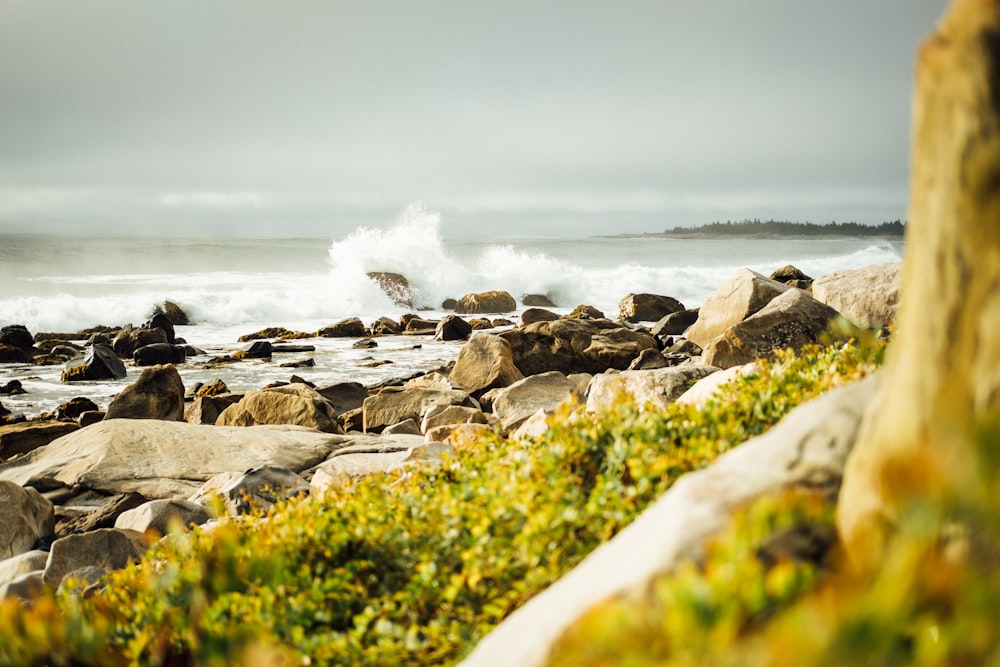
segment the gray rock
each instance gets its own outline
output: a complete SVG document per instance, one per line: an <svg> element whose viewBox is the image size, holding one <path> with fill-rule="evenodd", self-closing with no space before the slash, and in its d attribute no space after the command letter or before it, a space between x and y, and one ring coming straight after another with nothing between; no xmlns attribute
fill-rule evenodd
<svg viewBox="0 0 1000 667"><path fill-rule="evenodd" d="M837 311L857 325L867 327L879 327L892 323L895 319L899 298L902 269L902 262L894 262L873 265L859 269L836 272L822 276L813 282L812 291L814 297Z"/></svg>
<svg viewBox="0 0 1000 667"><path fill-rule="evenodd" d="M159 535L167 535L175 525L180 528L204 524L212 518L207 508L200 503L178 498L152 500L119 515L114 525L115 528L133 530L144 534L151 531Z"/></svg>
<svg viewBox="0 0 1000 667"><path fill-rule="evenodd" d="M762 309L775 297L793 288L789 286L767 278L760 274L748 269L742 269L736 277L719 287L700 307L698 320L686 331L686 337L703 348L733 325L740 322Z"/></svg>
<svg viewBox="0 0 1000 667"><path fill-rule="evenodd" d="M120 569L142 558L150 544L142 534L135 531L107 528L88 533L68 536L55 541L52 545L42 578L46 585L57 588L68 574L89 567L100 567L110 571Z"/></svg>
<svg viewBox="0 0 1000 667"><path fill-rule="evenodd" d="M651 329L651 333L655 336L674 336L683 334L699 319L700 309L687 309L667 315L660 319Z"/></svg>
<svg viewBox="0 0 1000 667"><path fill-rule="evenodd" d="M469 395L465 391L424 387L389 387L365 399L363 407L364 431L369 432L378 432L387 426L410 419L421 420L425 412L435 406L463 405L472 406Z"/></svg>
<svg viewBox="0 0 1000 667"><path fill-rule="evenodd" d="M42 571L35 571L20 576L13 581L0 587L0 600L13 599L18 599L24 601L29 601L40 596L46 589L46 584L44 583Z"/></svg>
<svg viewBox="0 0 1000 667"><path fill-rule="evenodd" d="M245 514L255 510L267 510L280 500L308 494L310 490L310 484L295 472L287 469L270 466L265 466L240 473L232 472L221 473L208 480L189 500L206 506L214 496L221 496L229 513L233 515Z"/></svg>
<svg viewBox="0 0 1000 667"><path fill-rule="evenodd" d="M406 459L412 448L424 445L424 437L416 435L393 435L391 436L362 436L352 439L351 445L337 451L317 468L310 483L313 489L319 490L331 486L338 486L350 479L389 471Z"/></svg>
<svg viewBox="0 0 1000 667"><path fill-rule="evenodd" d="M700 379L718 371L717 367L700 365L689 365L649 370L629 371L596 375L591 382L588 394L586 408L588 412L595 413L607 410L623 397L633 400L641 407L663 408L672 403Z"/></svg>
<svg viewBox="0 0 1000 667"><path fill-rule="evenodd" d="M186 361L187 353L185 346L166 343L154 343L139 348L134 351L132 355L136 365L141 367L168 364L181 364Z"/></svg>
<svg viewBox="0 0 1000 667"><path fill-rule="evenodd" d="M223 472L239 471L269 465L300 471L322 462L333 450L347 442L347 438L296 426L216 427L155 420L105 420L65 436L15 461L0 465L0 478L23 484L29 481L54 488L77 485L107 493L135 491L150 499L188 496L210 477Z"/></svg>
<svg viewBox="0 0 1000 667"><path fill-rule="evenodd" d="M0 559L10 558L30 551L39 538L50 536L54 533L55 522L53 505L33 488L24 488L13 482L0 480L0 506L3 510L0 514Z"/></svg>
<svg viewBox="0 0 1000 667"><path fill-rule="evenodd" d="M64 371L61 378L63 382L85 381L111 379L123 379L128 375L124 365L115 352L110 346L95 344L89 348L83 359L70 361Z"/></svg>
<svg viewBox="0 0 1000 667"><path fill-rule="evenodd" d="M145 368L134 383L127 387L112 400L106 412L105 419L155 419L171 421L184 421L184 387L177 369L171 365L160 365Z"/></svg>
<svg viewBox="0 0 1000 667"><path fill-rule="evenodd" d="M37 550L32 550L4 560L0 560L0 587L13 582L22 576L34 572L41 572L44 568L49 555L47 551Z"/></svg>
<svg viewBox="0 0 1000 667"><path fill-rule="evenodd" d="M539 410L551 410L572 396L577 388L577 384L558 371L552 371L525 378L500 391L493 401L493 411L505 430L515 429Z"/></svg>
<svg viewBox="0 0 1000 667"><path fill-rule="evenodd" d="M565 630L592 607L610 597L643 590L654 577L674 569L682 561L700 555L705 539L725 527L732 512L761 496L798 485L828 490L833 503L848 453L853 446L861 416L874 394L875 384L872 378L832 391L817 400L796 409L771 431L728 452L707 468L687 474L618 535L595 550L582 563L505 620L476 646L460 667L543 666L552 646Z"/></svg>

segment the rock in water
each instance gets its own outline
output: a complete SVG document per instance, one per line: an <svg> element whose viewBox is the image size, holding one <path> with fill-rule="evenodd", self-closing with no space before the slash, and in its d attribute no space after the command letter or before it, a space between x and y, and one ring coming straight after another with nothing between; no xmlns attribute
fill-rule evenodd
<svg viewBox="0 0 1000 667"><path fill-rule="evenodd" d="M82 361L74 361L63 371L61 381L66 382L111 379L124 379L127 375L125 366L111 347L99 344L91 346Z"/></svg>
<svg viewBox="0 0 1000 667"><path fill-rule="evenodd" d="M184 421L184 387L177 369L170 364L145 368L135 382L120 393L112 400L107 410L106 419L155 419L171 421Z"/></svg>
<svg viewBox="0 0 1000 667"><path fill-rule="evenodd" d="M479 293L473 293L467 294L458 300L455 309L456 314L506 313L514 311L517 307L515 300L507 291L495 290Z"/></svg>
<svg viewBox="0 0 1000 667"><path fill-rule="evenodd" d="M685 309L682 303L672 297L645 293L629 294L619 302L619 318L633 323L643 321L656 322L668 315L681 311Z"/></svg>

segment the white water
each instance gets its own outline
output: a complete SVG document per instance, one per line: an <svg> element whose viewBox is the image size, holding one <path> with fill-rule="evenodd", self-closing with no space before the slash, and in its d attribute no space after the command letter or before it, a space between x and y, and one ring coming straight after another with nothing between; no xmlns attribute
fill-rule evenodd
<svg viewBox="0 0 1000 667"><path fill-rule="evenodd" d="M427 318L439 317L442 300L494 288L508 291L519 300L522 294L547 294L562 310L589 303L614 318L619 300L632 291L670 295L693 308L743 266L765 274L790 263L812 276L900 259L901 244L878 239L717 239L546 237L446 239L441 236L439 215L413 204L386 228L361 228L342 239L124 239L0 236L0 325L25 324L32 333L47 331L71 332L98 325L140 324L149 317L152 307L168 298L182 306L197 326L182 327L178 334L214 355L239 350L238 336L272 325L310 332L344 318L358 316L368 325L381 315L396 319L403 313L366 274L375 270L404 274L414 287L417 303L430 309ZM234 391L251 389L295 373L318 384L354 379L370 384L442 365L457 354L457 345L407 337L382 340L378 349L362 352L350 350L350 341L312 339L301 342L317 345L314 369L284 369L276 366L287 359L237 365L223 372L198 369L198 357L181 367L187 385L221 375ZM74 396L86 394L103 406L124 383L65 386L58 382L59 369L0 365L0 384L19 378L31 392L24 397L0 397L5 406L34 415ZM369 356L394 362L372 369L362 366Z"/></svg>

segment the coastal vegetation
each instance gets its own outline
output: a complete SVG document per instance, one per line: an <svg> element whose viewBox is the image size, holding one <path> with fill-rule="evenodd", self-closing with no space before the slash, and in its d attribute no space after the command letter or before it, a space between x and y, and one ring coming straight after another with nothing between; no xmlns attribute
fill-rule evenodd
<svg viewBox="0 0 1000 667"><path fill-rule="evenodd" d="M831 388L871 374L882 363L883 342L871 342L808 349L798 356L787 352L727 386L705 407L673 404L662 410L642 410L624 399L605 412L589 417L579 405L569 405L550 419L550 427L541 437L525 441L488 436L459 450L439 468L370 476L307 498L283 503L269 514L247 520L227 519L213 527L173 533L150 551L140 563L109 575L96 589L70 585L25 607L11 600L0 605L0 664L332 664L454 664L499 622L581 561L595 547L611 538L687 472L703 468L722 453L773 426L792 408ZM813 580L804 573L801 586L779 586L779 602Z"/></svg>
<svg viewBox="0 0 1000 667"><path fill-rule="evenodd" d="M853 222L833 222L821 224L755 218L738 221L714 222L696 227L676 227L663 231L662 236L679 237L769 237L876 237L903 238L906 228L906 223L900 220L888 221L875 225L870 225Z"/></svg>

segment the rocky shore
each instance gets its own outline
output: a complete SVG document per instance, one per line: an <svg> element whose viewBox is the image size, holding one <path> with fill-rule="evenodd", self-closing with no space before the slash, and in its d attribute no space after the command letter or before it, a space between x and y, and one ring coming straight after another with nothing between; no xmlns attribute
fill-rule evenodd
<svg viewBox="0 0 1000 667"><path fill-rule="evenodd" d="M542 303L515 314L516 300L504 291L469 294L450 305L455 311L438 320L424 320L418 313L366 323L352 317L313 333L274 329L247 334L244 348L230 357L209 359L175 335L174 326L187 323L182 309L168 302L143 325L70 334L34 333L17 324L0 329L0 363L64 365L63 382L117 378L124 386L104 411L83 395L36 419L4 417L3 396L24 390L16 380L0 388L0 493L8 510L0 520L0 597L30 598L72 576L100 585L100 575L139 559L153 540L177 526L210 525L222 514L237 515L273 504L278 498L309 493L353 478L383 471L415 469L488 434L503 438L529 438L547 429L547 418L567 399L598 413L625 393L649 410L677 401L703 401L717 386L776 349L797 348L848 332L850 326L882 328L893 320L898 297L900 264L885 264L811 279L790 266L768 277L743 269L695 310L666 295L629 294L611 318L586 305L560 316L539 296L530 303ZM434 371L371 387L352 381L317 387L298 376L251 391L232 394L221 380L185 387L179 368L191 363L228 365L285 353L309 354L311 337L343 337L362 348L389 334L462 342L454 362ZM405 279L387 274L382 287L405 300Z"/></svg>

